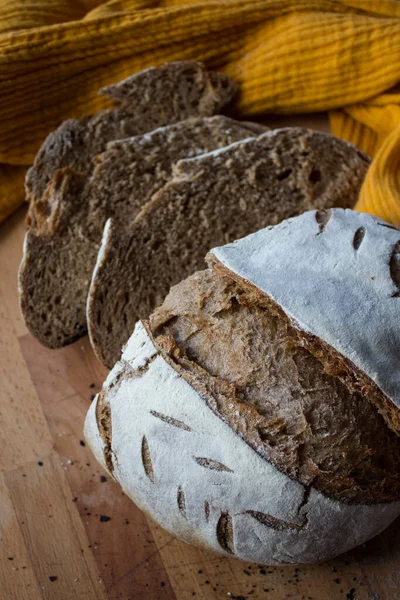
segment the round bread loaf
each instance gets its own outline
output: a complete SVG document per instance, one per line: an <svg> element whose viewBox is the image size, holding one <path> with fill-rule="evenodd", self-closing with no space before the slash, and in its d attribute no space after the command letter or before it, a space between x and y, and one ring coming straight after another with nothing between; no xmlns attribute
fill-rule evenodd
<svg viewBox="0 0 400 600"><path fill-rule="evenodd" d="M248 561L269 564L317 563L346 551L380 533L400 512L400 366L399 362L400 336L400 232L372 216L341 209L308 212L209 252L209 270L196 273L173 288L161 307L147 321L139 322L122 355L91 406L85 424L85 435L96 457L135 502L162 526L182 540Z"/></svg>

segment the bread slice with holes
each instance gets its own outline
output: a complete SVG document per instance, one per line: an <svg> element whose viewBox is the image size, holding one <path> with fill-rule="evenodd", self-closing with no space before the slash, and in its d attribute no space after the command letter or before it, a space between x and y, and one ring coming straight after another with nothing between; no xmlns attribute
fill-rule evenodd
<svg viewBox="0 0 400 600"><path fill-rule="evenodd" d="M209 252L209 270L198 272L176 286L148 321L139 321L123 353L90 407L85 424L85 436L97 459L136 503L170 533L188 542L243 560L269 564L317 563L347 551L381 532L400 512L400 394L398 277L394 264L399 264L398 243L400 232L369 215L338 209L320 212L311 211Z"/></svg>
<svg viewBox="0 0 400 600"><path fill-rule="evenodd" d="M130 222L153 193L165 184L171 174L173 164L182 157L196 155L254 135L254 130L265 131L265 127L236 121L220 116L206 118L190 119L142 135L111 143L106 152L96 157L96 166L91 177L68 168L58 170L45 192L50 212L44 216L37 216L36 226L28 231L19 275L20 301L23 316L30 331L43 344L53 348L65 346L83 335L86 331L86 301L93 269L102 238L103 228L107 218L113 216L121 223Z"/></svg>
<svg viewBox="0 0 400 600"><path fill-rule="evenodd" d="M351 145L328 134L297 128L286 128L268 132L258 137L239 142L229 147L192 159L180 161L174 171L174 178L152 198L128 229L121 228L114 220L107 225L90 287L87 312L89 335L96 355L109 369L119 359L122 347L127 341L137 320L146 317L168 292L170 287L203 266L203 258L210 247L232 240L312 208L352 207L355 203L369 163L367 157Z"/></svg>
<svg viewBox="0 0 400 600"><path fill-rule="evenodd" d="M116 107L79 119L69 119L47 137L26 177L26 198L31 204L28 221L31 226L35 226L38 219L46 218L51 212L51 193L44 193L59 169L69 168L80 173L90 174L93 169L92 158L106 149L106 145L110 141L142 134L162 126L192 117L209 116L217 113L232 100L237 88L236 83L226 75L207 71L201 62L182 61L169 63L140 72L118 83L99 90L101 94L116 102Z"/></svg>

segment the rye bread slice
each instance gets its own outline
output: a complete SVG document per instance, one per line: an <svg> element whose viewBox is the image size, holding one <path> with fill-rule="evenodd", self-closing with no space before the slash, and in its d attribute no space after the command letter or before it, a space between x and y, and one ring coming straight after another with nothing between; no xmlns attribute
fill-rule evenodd
<svg viewBox="0 0 400 600"><path fill-rule="evenodd" d="M106 366L111 367L120 357L121 349L129 338L138 319L147 317L166 295L171 287L204 266L204 256L210 248L226 243L310 209L322 209L332 207L352 207L355 203L370 160L352 145L327 134L299 128L285 128L268 132L256 138L236 143L228 147L193 159L180 161L174 170L174 178L148 202L132 224L125 232L113 221L107 223L89 294L87 315L91 341L96 354Z"/></svg>
<svg viewBox="0 0 400 600"><path fill-rule="evenodd" d="M38 211L45 217L50 213L48 193L44 199L43 194L58 169L68 167L82 173L89 173L93 170L92 157L105 150L107 143L114 140L139 135L165 125L198 116L210 116L219 112L233 97L237 88L236 83L225 74L208 72L202 63L186 61L167 63L159 67L153 67L132 76L123 81L100 90L100 94L108 97L116 102L116 107L109 110L103 110L92 116L86 116L80 119L68 119L55 131L49 134L39 151L26 177L26 198L31 203L28 219L28 224L35 227Z"/></svg>
<svg viewBox="0 0 400 600"><path fill-rule="evenodd" d="M192 119L159 129L147 134L111 143L108 150L95 158L96 166L91 178L70 168L59 169L45 191L44 202L48 204L50 211L47 215L38 213L35 227L29 230L26 237L19 277L21 311L31 333L45 345L53 348L65 346L82 336L86 331L86 300L92 273L101 242L104 225L108 217L114 217L120 222L130 222L150 196L167 181L172 172L172 165L183 157L197 155L215 148L221 148L235 141L253 136L256 125L237 122L222 116Z"/></svg>

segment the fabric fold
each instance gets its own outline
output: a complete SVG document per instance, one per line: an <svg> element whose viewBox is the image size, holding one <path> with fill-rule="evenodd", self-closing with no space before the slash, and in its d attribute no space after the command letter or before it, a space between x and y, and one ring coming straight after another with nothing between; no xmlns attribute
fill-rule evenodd
<svg viewBox="0 0 400 600"><path fill-rule="evenodd" d="M186 59L203 60L209 68L222 70L237 80L240 86L237 108L244 117L268 113L300 113L329 110L332 133L352 142L375 158L357 207L399 224L400 200L396 173L400 116L400 93L396 89L400 79L400 3L395 0L226 0L222 2L214 0L113 0L107 3L96 0L42 0L28 5L22 0L2 0L0 7L0 163L16 168L19 175L31 163L44 138L66 118L82 116L110 106L110 101L98 95L99 89L150 66L173 60ZM16 178L8 178L2 170L3 189L0 205L8 198L6 211L1 205L0 219L21 202L24 190L16 188ZM375 182L377 177L384 177L384 182Z"/></svg>

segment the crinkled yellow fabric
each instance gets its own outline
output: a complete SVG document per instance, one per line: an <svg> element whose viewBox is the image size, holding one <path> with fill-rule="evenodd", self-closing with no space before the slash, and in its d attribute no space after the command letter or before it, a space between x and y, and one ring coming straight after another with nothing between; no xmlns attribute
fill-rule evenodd
<svg viewBox="0 0 400 600"><path fill-rule="evenodd" d="M236 79L241 85L239 108L246 115L270 112L285 113L330 110L332 132L353 142L374 157L357 205L358 209L371 212L400 226L400 186L398 182L400 147L400 88L396 88L400 81L400 2L392 0L114 0L107 2L96 0L0 0L0 220L5 218L23 199L23 175L46 135L68 117L91 113L109 104L96 94L99 88L124 78L146 67L177 59L202 59L210 68L221 69Z"/></svg>

